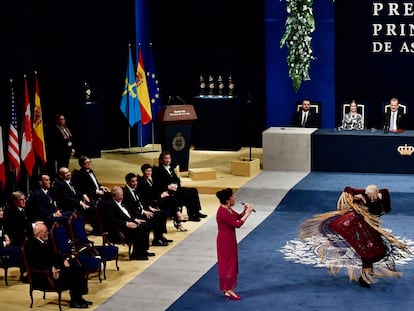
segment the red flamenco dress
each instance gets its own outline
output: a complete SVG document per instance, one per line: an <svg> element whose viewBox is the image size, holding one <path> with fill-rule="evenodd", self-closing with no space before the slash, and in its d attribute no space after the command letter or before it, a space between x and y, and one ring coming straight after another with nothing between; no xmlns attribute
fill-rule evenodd
<svg viewBox="0 0 414 311"><path fill-rule="evenodd" d="M320 214L302 223L300 229L300 239L304 240L319 235L325 238L318 240L318 244L312 246L328 269L329 274L337 274L343 266L348 270L350 281L357 280L359 276L367 283L375 283L379 277L400 277L402 273L396 272L395 261L402 254L410 254L409 250L405 244L397 239L394 235L380 226L380 216L391 210L388 189L381 189L383 209L382 213L377 213L377 211L358 200L354 199L355 194L364 194L364 190L346 187L339 198L336 211Z"/></svg>
<svg viewBox="0 0 414 311"><path fill-rule="evenodd" d="M217 249L217 255L220 290L225 291L230 290L235 288L237 284L238 268L238 247L235 229L241 227L244 222L240 217L243 217L243 213L239 214L234 210L230 208L228 209L221 205L218 209L216 216L216 220L218 225L218 232L216 241Z"/></svg>

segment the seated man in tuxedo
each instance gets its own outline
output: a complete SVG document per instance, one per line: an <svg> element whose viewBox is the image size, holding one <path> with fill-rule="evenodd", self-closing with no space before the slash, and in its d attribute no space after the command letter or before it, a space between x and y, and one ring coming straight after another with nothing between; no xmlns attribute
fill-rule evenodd
<svg viewBox="0 0 414 311"><path fill-rule="evenodd" d="M29 239L26 249L26 254L29 266L38 270L49 270L55 282L56 287L63 287L68 286L70 290L70 308L86 308L93 303L84 299L83 295L88 293L88 281L84 269L69 258L63 258L53 250L52 243L48 243L49 232L45 224L41 222L36 222L33 227L33 238ZM43 281L48 282L45 278Z"/></svg>
<svg viewBox="0 0 414 311"><path fill-rule="evenodd" d="M166 233L166 220L167 218L164 212L157 207L153 207L149 205L141 198L137 188L138 182L138 178L136 174L132 173L128 173L125 177L126 184L123 188L123 198L122 202L126 207L132 216L135 216L148 222L153 231L154 238L152 244L154 246L168 246L168 242L166 238L164 238L163 234Z"/></svg>
<svg viewBox="0 0 414 311"><path fill-rule="evenodd" d="M401 132L405 130L406 124L406 119L407 119L406 115L400 108L400 104L398 99L393 97L390 101L389 105L390 109L387 110L384 115L382 124L385 132Z"/></svg>
<svg viewBox="0 0 414 311"><path fill-rule="evenodd" d="M92 169L92 160L85 155L81 155L78 159L78 163L81 169L73 171L72 178L72 182L76 190L89 199L90 201L87 202L90 207L83 216L88 220L93 228L93 232L98 226L96 216L95 206L98 199L103 197L106 192L110 192L108 188L100 184L97 178Z"/></svg>
<svg viewBox="0 0 414 311"><path fill-rule="evenodd" d="M199 222L201 217L202 219L208 216L200 212L202 211L197 188L183 187L182 188L180 178L175 173L171 165L172 160L171 155L168 151L163 151L159 157L159 165L153 169L154 179L154 185L159 193L167 191L173 196L175 196L181 206L186 206L189 219L191 221Z"/></svg>
<svg viewBox="0 0 414 311"><path fill-rule="evenodd" d="M311 105L311 101L309 99L305 99L302 101L302 105L300 109L295 114L292 120L291 125L297 127L315 128L319 128L320 126L320 118L319 113L310 109Z"/></svg>
<svg viewBox="0 0 414 311"><path fill-rule="evenodd" d="M131 214L122 202L124 193L122 188L119 186L114 186L111 191L112 196L111 200L104 201L102 207L104 227L107 228L111 239L117 239L120 231L124 235L127 240L132 242L133 246L132 252L130 258L132 260L148 260L148 256L155 256L155 253L148 252L149 246L149 229L147 221L139 218Z"/></svg>

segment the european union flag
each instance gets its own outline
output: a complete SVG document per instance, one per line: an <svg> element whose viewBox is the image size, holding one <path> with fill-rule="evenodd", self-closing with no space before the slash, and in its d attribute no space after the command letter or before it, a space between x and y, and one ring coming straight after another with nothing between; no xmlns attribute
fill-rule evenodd
<svg viewBox="0 0 414 311"><path fill-rule="evenodd" d="M148 67L146 71L147 76L147 80L149 92L150 100L151 102L153 120L155 118L159 110L161 109L162 105L160 95L159 83L155 68L155 64L153 55L152 46L150 46L149 66Z"/></svg>
<svg viewBox="0 0 414 311"><path fill-rule="evenodd" d="M135 73L133 59L132 61L132 56L131 47L129 47L129 59L128 63L124 89L120 106L120 108L123 113L128 120L130 127L133 127L137 122L141 121L141 116L139 104Z"/></svg>

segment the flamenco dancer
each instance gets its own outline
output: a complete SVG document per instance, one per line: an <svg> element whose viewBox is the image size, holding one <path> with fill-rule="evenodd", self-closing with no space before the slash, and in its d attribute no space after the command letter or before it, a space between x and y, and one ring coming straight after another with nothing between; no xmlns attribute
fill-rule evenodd
<svg viewBox="0 0 414 311"><path fill-rule="evenodd" d="M396 271L395 262L397 258L409 256L410 251L406 245L389 232L381 228L380 217L391 211L390 195L388 189L380 189L375 185L368 185L365 190L350 187L346 187L338 199L336 211L320 214L303 222L300 227L300 239L303 240L321 234L325 239L320 239L312 245L312 249L317 249L317 253L327 265L329 273L334 275L338 273L342 267L346 267L351 282L354 280L359 282L360 286L368 288L381 277L401 277L401 273Z"/></svg>

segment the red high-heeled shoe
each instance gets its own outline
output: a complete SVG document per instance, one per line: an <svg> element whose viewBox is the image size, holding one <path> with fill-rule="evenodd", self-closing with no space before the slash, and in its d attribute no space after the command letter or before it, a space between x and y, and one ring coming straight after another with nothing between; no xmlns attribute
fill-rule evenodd
<svg viewBox="0 0 414 311"><path fill-rule="evenodd" d="M225 292L224 295L227 300L241 300L241 296L240 296L237 294L232 294L228 292Z"/></svg>

